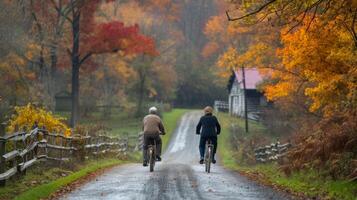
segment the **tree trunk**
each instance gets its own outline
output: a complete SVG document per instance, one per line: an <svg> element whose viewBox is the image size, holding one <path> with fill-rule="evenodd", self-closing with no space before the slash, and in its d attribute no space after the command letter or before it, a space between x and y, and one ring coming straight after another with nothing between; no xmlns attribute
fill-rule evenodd
<svg viewBox="0 0 357 200"><path fill-rule="evenodd" d="M141 116L142 112L142 106L144 97L144 93L146 77L145 73L141 72L140 75L140 79L139 94L137 109L136 115L137 117Z"/></svg>
<svg viewBox="0 0 357 200"><path fill-rule="evenodd" d="M79 24L80 20L80 13L78 12L74 12L73 16L72 31L73 36L72 57L72 100L71 121L71 126L73 129L76 125L79 117L79 70L80 66L79 55L79 44L80 28Z"/></svg>
<svg viewBox="0 0 357 200"><path fill-rule="evenodd" d="M57 60L58 62L57 55L57 42L53 42L51 47L50 50L50 57L51 61L50 68L49 87L50 103L50 109L54 111L55 109L55 96L57 92L56 78L57 72Z"/></svg>

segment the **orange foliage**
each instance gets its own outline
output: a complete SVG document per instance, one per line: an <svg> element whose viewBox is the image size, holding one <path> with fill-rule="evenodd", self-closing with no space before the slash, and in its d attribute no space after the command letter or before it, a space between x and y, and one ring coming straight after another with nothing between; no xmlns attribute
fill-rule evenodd
<svg viewBox="0 0 357 200"><path fill-rule="evenodd" d="M292 73L273 72L273 76L279 79L278 83L267 87L266 93L269 98L273 100L294 93L304 83L309 83L304 89L305 95L311 99L310 111L314 112L321 108L327 114L331 114L332 110L340 109L342 105L352 101L352 97L357 88L357 84L353 81L357 74L356 65L357 67L357 56L353 42L347 30L337 26L333 22L326 24L317 22L312 24L308 32L304 27L293 33L287 34L282 36L284 47L277 51L278 56L282 59L281 67L284 71Z"/></svg>
<svg viewBox="0 0 357 200"><path fill-rule="evenodd" d="M207 57L205 58L209 57L218 51L220 47L218 43L214 42L210 42L206 44L203 49L201 53L203 57Z"/></svg>
<svg viewBox="0 0 357 200"><path fill-rule="evenodd" d="M181 10L181 4L171 0L149 0L146 4L149 8L149 10L157 12L159 12L163 15L166 20L171 21L178 21Z"/></svg>
<svg viewBox="0 0 357 200"><path fill-rule="evenodd" d="M324 14L301 13L294 3L288 6L281 15L273 19L268 15L282 3L278 1L269 5L266 10L241 20L250 23L267 14L267 18L262 20L262 23L253 25L248 28L241 24L234 22L225 29L227 35L230 31L237 42L231 47L225 48L226 52L221 55L217 63L219 72L223 69L230 70L240 66L256 67L265 70L270 78L262 85L267 99L275 101L277 106L283 105L283 109L291 111L296 125L299 126L295 140L295 146L289 154L290 162L282 168L289 169L298 169L316 167L325 167L334 178L356 178L356 130L357 84L356 80L357 74L357 67L356 37L353 33L357 28L353 21L355 17L355 4L350 1L346 2L334 1L323 1L318 4L316 9L328 8ZM291 24L273 28L277 21L280 25L291 19L303 19L300 23L292 29ZM238 12L248 13L248 10L256 6L255 4L246 3L242 5L238 3ZM215 35L213 30L207 29L211 35L207 36L212 40ZM209 26L217 28L219 24L212 21ZM246 48L236 45L246 41ZM307 2L303 6L312 6L312 2ZM242 34L246 34L246 40L242 40ZM249 30L255 29L255 33Z"/></svg>

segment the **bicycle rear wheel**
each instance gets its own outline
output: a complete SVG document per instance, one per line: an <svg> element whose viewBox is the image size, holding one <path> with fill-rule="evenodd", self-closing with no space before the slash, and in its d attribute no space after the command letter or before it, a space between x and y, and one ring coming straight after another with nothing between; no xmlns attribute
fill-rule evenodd
<svg viewBox="0 0 357 200"><path fill-rule="evenodd" d="M212 150L211 146L208 146L208 152L206 161L205 165L206 163L206 172L209 173L210 173L211 162L212 160Z"/></svg>
<svg viewBox="0 0 357 200"><path fill-rule="evenodd" d="M155 153L152 147L149 149L149 164L150 172L153 172L154 171L155 161L155 157L154 153Z"/></svg>

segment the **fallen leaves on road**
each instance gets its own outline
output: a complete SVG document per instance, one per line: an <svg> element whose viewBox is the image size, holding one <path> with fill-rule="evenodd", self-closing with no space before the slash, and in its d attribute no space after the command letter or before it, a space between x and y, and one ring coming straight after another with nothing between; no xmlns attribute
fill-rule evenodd
<svg viewBox="0 0 357 200"><path fill-rule="evenodd" d="M90 173L88 174L84 177L64 187L54 193L49 197L45 200L56 200L65 195L77 189L84 184L89 182L92 181L98 181L97 177L100 175L104 174L107 171L111 169L116 166L112 166L107 168L98 170L95 172ZM103 194L105 193L101 193L101 196L105 195Z"/></svg>

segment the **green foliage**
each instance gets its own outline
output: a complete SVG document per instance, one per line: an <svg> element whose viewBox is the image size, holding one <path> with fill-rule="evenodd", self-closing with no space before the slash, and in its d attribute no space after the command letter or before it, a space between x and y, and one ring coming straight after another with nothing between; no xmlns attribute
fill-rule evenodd
<svg viewBox="0 0 357 200"><path fill-rule="evenodd" d="M249 131L247 134L244 129L245 125L245 121L240 118L234 118L225 113L218 113L217 116L221 124L222 128L222 134L220 134L218 142L219 142L219 149L224 165L230 166L234 166L238 162L241 164L246 164L247 161L252 162L253 151L254 147L260 144L265 140L267 131L262 125L253 121L249 121ZM226 148L220 148L224 146Z"/></svg>
<svg viewBox="0 0 357 200"><path fill-rule="evenodd" d="M295 172L289 176L286 176L285 174L278 170L279 166L272 164L266 165L258 165L253 167L249 169L247 168L242 170L252 171L251 172L257 171L263 174L268 181L275 183L281 186L289 189L295 192L302 193L307 196L310 197L324 196L324 197L329 199L348 200L354 200L357 193L356 189L357 187L357 183L344 180L334 180L322 176L321 172L311 169Z"/></svg>
<svg viewBox="0 0 357 200"><path fill-rule="evenodd" d="M109 135L116 136L125 136L126 134L131 135L136 135L140 132L141 126L141 120L140 118L136 118L130 117L128 113L124 111L115 109L116 110L112 109L112 112L109 118L103 116L101 112L95 112L91 114L91 115L81 119L79 122L80 125L84 125L84 126L88 125L99 124L108 129L107 131ZM60 113L55 113L61 116L67 116L71 113L63 112L58 112Z"/></svg>
<svg viewBox="0 0 357 200"><path fill-rule="evenodd" d="M223 84L219 78L214 70L211 68L209 63L204 63L195 53L190 51L186 49L182 53L178 59L186 60L184 62L180 63L176 66L178 73L179 79L176 94L175 105L183 107L190 107L190 108L199 106L203 108L204 106L211 105L214 101L214 100L227 98L227 93L225 79ZM193 63L186 63L191 62Z"/></svg>

